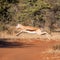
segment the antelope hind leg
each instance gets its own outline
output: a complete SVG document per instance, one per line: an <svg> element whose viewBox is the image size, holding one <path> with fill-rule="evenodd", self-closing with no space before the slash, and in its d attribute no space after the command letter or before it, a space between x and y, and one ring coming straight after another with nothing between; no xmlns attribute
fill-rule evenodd
<svg viewBox="0 0 60 60"><path fill-rule="evenodd" d="M46 37L49 39L47 40L51 40L51 35L46 32Z"/></svg>
<svg viewBox="0 0 60 60"><path fill-rule="evenodd" d="M51 35L46 32L41 32L41 31L37 34L44 35L49 39L47 40L50 40L51 36Z"/></svg>

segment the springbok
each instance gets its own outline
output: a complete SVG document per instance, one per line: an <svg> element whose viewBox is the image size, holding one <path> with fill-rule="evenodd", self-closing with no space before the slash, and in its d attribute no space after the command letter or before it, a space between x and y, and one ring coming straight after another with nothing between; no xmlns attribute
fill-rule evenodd
<svg viewBox="0 0 60 60"><path fill-rule="evenodd" d="M50 40L50 34L48 34L45 30L44 32L42 28L37 28L30 26L24 26L21 24L17 24L16 29L20 29L20 32L15 35L17 36L22 33L24 32L29 33L33 33L34 34L35 33L39 35L46 35L49 40Z"/></svg>

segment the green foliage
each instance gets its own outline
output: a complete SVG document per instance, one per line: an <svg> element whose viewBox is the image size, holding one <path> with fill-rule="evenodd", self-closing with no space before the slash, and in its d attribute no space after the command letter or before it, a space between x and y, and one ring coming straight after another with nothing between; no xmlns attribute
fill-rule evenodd
<svg viewBox="0 0 60 60"><path fill-rule="evenodd" d="M10 14L9 9L12 5L17 3L19 1L17 0L0 0L0 30L4 30L6 28L4 27L7 23L8 25L12 20L12 15ZM2 25L1 26L1 24L2 24Z"/></svg>
<svg viewBox="0 0 60 60"><path fill-rule="evenodd" d="M36 27L43 26L41 27L45 26L46 28L46 26L51 27L52 24L53 26L54 22L55 24L58 18L60 21L60 15L58 14L58 10L60 13L60 1L58 0L0 0L0 22L4 24L2 25L11 24L9 25L14 25L18 23L25 24L23 25L27 25L38 26ZM48 23L49 21L49 25Z"/></svg>
<svg viewBox="0 0 60 60"><path fill-rule="evenodd" d="M24 1L21 2L20 0L21 3L17 5L21 6L18 8L22 7L21 8L20 10L22 11L18 11L16 14L16 18L18 18L15 20L19 20L18 23L20 20L20 23L24 24L28 23L27 22L27 20L32 20L33 21L36 17L35 15L34 17L34 13L40 10L41 9L46 9L50 8L50 4L49 4L42 0L28 0ZM37 16L38 19L41 18L42 18L42 14L41 14ZM33 23L32 25L34 25ZM40 12L39 11L39 13L40 13ZM37 15L37 14L36 13L36 15ZM25 23L25 22L26 22L27 23ZM31 21L31 23L32 23L32 22ZM39 18L38 18L38 17L39 17Z"/></svg>

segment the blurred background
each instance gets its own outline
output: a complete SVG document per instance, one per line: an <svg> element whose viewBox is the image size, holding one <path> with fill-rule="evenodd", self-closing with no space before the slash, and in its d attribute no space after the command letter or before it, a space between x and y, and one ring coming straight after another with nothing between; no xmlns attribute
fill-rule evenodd
<svg viewBox="0 0 60 60"><path fill-rule="evenodd" d="M58 32L59 34L60 30L60 0L0 0L0 33L9 32L7 33L12 33L13 32L14 34L15 26L19 23L27 26L28 24L28 26L39 27L40 28L41 27L46 31L50 33L53 32Z"/></svg>

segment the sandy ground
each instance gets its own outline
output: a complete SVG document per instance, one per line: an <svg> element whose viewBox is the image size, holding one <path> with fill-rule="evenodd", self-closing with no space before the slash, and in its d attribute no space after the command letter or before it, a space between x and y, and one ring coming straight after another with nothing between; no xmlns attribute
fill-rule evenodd
<svg viewBox="0 0 60 60"><path fill-rule="evenodd" d="M51 41L44 40L46 41L40 40L34 40L33 38L33 41L27 41L27 40L24 42L21 41L20 43L15 43L17 42L13 43L9 42L5 42L3 43L4 44L0 43L0 60L60 60L60 41L50 40ZM0 42L2 42L1 40Z"/></svg>
<svg viewBox="0 0 60 60"><path fill-rule="evenodd" d="M0 60L60 60L60 36L59 38L60 34L55 34L51 37L54 39L49 40L44 36L39 36L35 34L29 34L23 33L17 37L13 36L8 36L8 38L11 38L9 37L14 38L16 39L12 39L10 40L6 39L5 40L6 36L4 36L4 39L1 39L0 37Z"/></svg>
<svg viewBox="0 0 60 60"><path fill-rule="evenodd" d="M0 38L13 38L26 39L48 39L46 35L40 35L27 33L22 33L18 36L15 36L17 35L12 33L11 35L4 32L3 32L1 33L0 34ZM58 33L53 33L49 34L51 35L50 37L49 35L50 39L55 40L60 40L60 32L56 32Z"/></svg>
<svg viewBox="0 0 60 60"><path fill-rule="evenodd" d="M1 46L0 51L0 60L60 60L60 51L58 47L57 50L52 46L54 46L58 44L60 44L60 41L48 41L50 42L46 41L42 41L36 40L34 42L30 42L26 43L22 46L22 45L14 47L13 45L13 48L11 44L9 48L9 45L8 47L4 47L2 48Z"/></svg>

